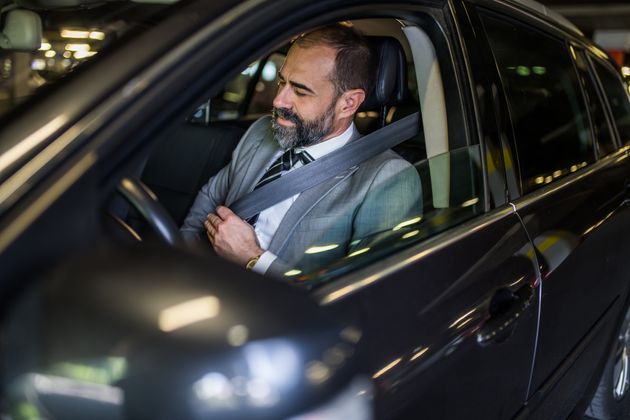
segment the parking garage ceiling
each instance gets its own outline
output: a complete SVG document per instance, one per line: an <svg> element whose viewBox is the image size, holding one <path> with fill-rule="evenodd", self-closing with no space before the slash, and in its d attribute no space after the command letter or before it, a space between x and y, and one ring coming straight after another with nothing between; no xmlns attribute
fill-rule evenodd
<svg viewBox="0 0 630 420"><path fill-rule="evenodd" d="M584 0L543 0L540 2L557 11L565 16L583 30L587 35L591 35L596 29L626 29L630 30L630 3L626 0L608 0L604 1Z"/></svg>

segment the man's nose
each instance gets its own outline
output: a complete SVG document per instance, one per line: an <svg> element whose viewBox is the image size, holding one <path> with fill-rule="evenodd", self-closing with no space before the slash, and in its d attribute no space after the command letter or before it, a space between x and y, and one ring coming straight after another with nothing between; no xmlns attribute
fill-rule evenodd
<svg viewBox="0 0 630 420"><path fill-rule="evenodd" d="M291 99L290 90L287 85L279 87L275 97L274 96L273 105L275 108L279 108L292 109L293 104Z"/></svg>

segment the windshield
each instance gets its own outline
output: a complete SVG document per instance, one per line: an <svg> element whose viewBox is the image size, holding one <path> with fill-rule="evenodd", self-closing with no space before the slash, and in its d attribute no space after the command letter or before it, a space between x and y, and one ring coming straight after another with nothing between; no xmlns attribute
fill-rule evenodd
<svg viewBox="0 0 630 420"><path fill-rule="evenodd" d="M41 46L37 51L23 52L0 49L0 116L5 115L46 86L63 78L74 70L124 38L128 33L151 26L163 16L162 11L169 5L140 3L124 2L109 2L84 8L53 10L35 10L42 20L42 35Z"/></svg>

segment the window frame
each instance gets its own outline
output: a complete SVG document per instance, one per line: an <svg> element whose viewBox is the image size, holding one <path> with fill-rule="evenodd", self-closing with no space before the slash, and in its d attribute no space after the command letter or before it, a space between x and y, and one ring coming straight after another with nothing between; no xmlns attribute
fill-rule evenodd
<svg viewBox="0 0 630 420"><path fill-rule="evenodd" d="M584 55L586 55L590 70L595 83L603 100L604 109L607 116L610 127L616 142L617 150L622 147L630 144L630 137L626 143L624 143L622 141L612 109L602 82L595 68L595 63L598 63L616 75L627 97L629 94L628 89L630 88L623 80L619 71L607 60L599 58L591 52L589 52Z"/></svg>

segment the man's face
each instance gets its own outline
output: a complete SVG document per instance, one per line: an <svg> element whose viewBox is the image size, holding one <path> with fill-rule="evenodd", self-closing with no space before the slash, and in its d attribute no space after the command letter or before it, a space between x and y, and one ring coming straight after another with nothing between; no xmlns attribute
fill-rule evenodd
<svg viewBox="0 0 630 420"><path fill-rule="evenodd" d="M290 50L283 66L279 74L279 85L278 92L273 102L274 109L273 132L281 147L287 148L312 145L326 139L336 128L335 108L338 97L329 76L333 70L336 53L334 49L324 46L315 46L304 48L294 45Z"/></svg>

